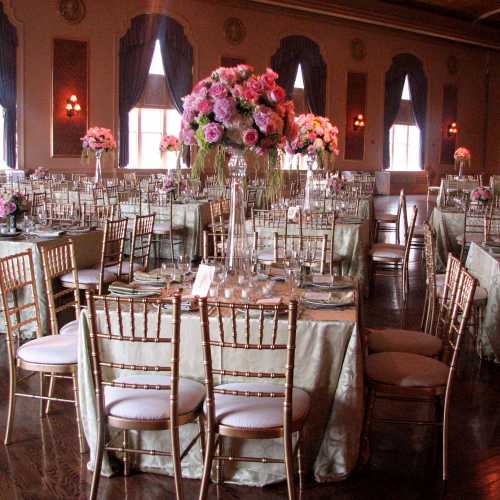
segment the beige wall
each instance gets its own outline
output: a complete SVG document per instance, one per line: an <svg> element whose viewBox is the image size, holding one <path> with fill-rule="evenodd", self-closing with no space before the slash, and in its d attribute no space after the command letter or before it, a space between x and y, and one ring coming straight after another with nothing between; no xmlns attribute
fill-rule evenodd
<svg viewBox="0 0 500 500"><path fill-rule="evenodd" d="M19 86L20 92L20 166L29 169L42 165L65 171L91 169L76 158L50 158L51 76L51 47L54 36L88 40L90 52L89 89L89 124L110 127L117 135L117 77L118 41L127 29L131 17L140 13L155 11L172 15L184 25L195 51L195 80L206 75L219 64L221 55L242 57L259 70L265 69L284 36L295 34L307 35L319 44L328 67L327 115L340 126L341 134L345 127L346 77L347 71L360 71L368 73L367 125L365 139L365 157L363 161L343 161L343 143L339 164L344 169L379 169L382 161L382 141L384 74L390 65L393 56L401 52L412 52L423 61L429 84L426 163L438 167L440 152L440 128L443 84L455 82L459 89L458 121L460 130L457 143L469 147L473 154L473 168L480 169L483 165L483 152L487 151L487 168L492 170L500 165L500 117L500 91L499 56L494 54L490 62L491 73L489 127L485 135L485 76L487 55L484 50L399 32L307 15L283 13L268 8L251 6L247 3L238 1L194 0L147 1L135 0L86 0L87 14L83 22L75 26L66 23L57 13L57 0L5 0L6 10L17 26L21 41ZM241 45L234 47L225 42L222 26L228 16L237 16L246 24L247 36ZM369 51L365 60L357 62L350 55L350 41L356 37L364 40ZM455 77L447 74L446 59L454 54L459 60L459 72ZM152 6L166 6L159 9Z"/></svg>

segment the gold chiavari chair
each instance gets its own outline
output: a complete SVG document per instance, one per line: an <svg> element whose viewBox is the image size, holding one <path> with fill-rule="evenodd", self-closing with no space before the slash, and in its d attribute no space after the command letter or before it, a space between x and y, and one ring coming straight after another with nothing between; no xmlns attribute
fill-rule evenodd
<svg viewBox="0 0 500 500"><path fill-rule="evenodd" d="M175 257L174 246L183 246L186 227L182 224L174 224L173 213L173 192L164 193L152 192L148 196L148 214L155 213L155 224L153 228L153 246L155 250L155 256L158 262L161 260L161 242L166 239L170 248L171 258L173 263Z"/></svg>
<svg viewBox="0 0 500 500"><path fill-rule="evenodd" d="M143 271L148 269L155 217L155 213L150 215L136 216L133 220L134 224L130 246L130 256L122 264L121 271L122 275L126 275L128 282L132 282L135 271ZM108 267L106 269L117 273L118 268Z"/></svg>
<svg viewBox="0 0 500 500"><path fill-rule="evenodd" d="M373 282L376 272L376 267L380 266L393 268L397 274L401 270L403 300L405 303L409 289L409 277L408 270L409 256L415 223L418 211L415 205L412 210L412 215L408 231L406 235L405 245L392 244L386 243L374 243L371 248L369 253L370 269L371 278Z"/></svg>
<svg viewBox="0 0 500 500"><path fill-rule="evenodd" d="M275 232L286 236L288 233L288 226L289 222L287 209L272 209L268 210L260 209L252 209L252 233L255 235L257 240L255 245L256 251L256 257L257 261L267 265L275 260L272 239Z"/></svg>
<svg viewBox="0 0 500 500"><path fill-rule="evenodd" d="M383 213L375 214L375 236L374 241L377 242L378 240L378 236L380 232L395 232L396 245L400 243L400 225L402 209L405 202L405 196L404 189L401 189L400 194L398 206L396 214L392 213Z"/></svg>
<svg viewBox="0 0 500 500"><path fill-rule="evenodd" d="M118 192L118 202L120 214L121 217L127 217L131 218L136 215L142 215L142 211L141 194L139 190L132 189L124 191Z"/></svg>
<svg viewBox="0 0 500 500"><path fill-rule="evenodd" d="M78 389L77 372L77 335L52 335L42 336L39 302L33 264L32 252L29 250L0 259L0 284L3 312L7 329L7 350L9 366L9 390L7 423L4 441L5 446L11 443L17 398L31 398L40 400L40 416L43 416L43 402L48 401L69 403L75 406L80 453L84 453L85 447L83 438L77 394ZM72 380L75 399L65 399L45 394L44 374L53 377ZM40 394L17 393L17 384L24 379L18 380L18 369L38 373L40 378ZM36 338L20 345L21 334L34 331Z"/></svg>
<svg viewBox="0 0 500 500"><path fill-rule="evenodd" d="M203 448L204 430L200 420L201 410L205 392L202 383L179 377L181 330L181 298L178 293L171 299L139 299L96 296L87 291L87 298L90 328L90 340L97 406L97 416L96 461L93 474L90 498L96 499L104 451L111 451L123 454L124 475L129 475L129 454L147 454L171 457L173 462L176 498L180 500L184 498L182 481L181 462L199 437ZM170 431L172 451L147 450L132 446L128 439L130 430L141 431ZM130 364L125 357L113 353L111 345L117 346L116 352L123 352L129 345L136 351L152 346L165 352L164 363L146 364ZM181 451L179 439L179 426L196 422L199 426L199 434ZM113 439L106 443L107 427L122 430L122 443L113 444ZM172 315L166 315L163 308L165 304L172 304ZM98 310L106 312L98 318Z"/></svg>
<svg viewBox="0 0 500 500"><path fill-rule="evenodd" d="M274 232L273 243L273 262L266 262L269 264L283 261L295 253L300 256L303 263L310 268L319 270L319 274L324 274L329 267L331 251L329 244L329 238L327 234L321 235L280 235Z"/></svg>
<svg viewBox="0 0 500 500"><path fill-rule="evenodd" d="M334 211L338 217L358 217L359 213L359 202L360 200L359 195L354 192L343 194L338 194L332 197L328 201L328 206L330 211Z"/></svg>
<svg viewBox="0 0 500 500"><path fill-rule="evenodd" d="M103 227L107 220L113 220L117 215L118 211L116 205L97 205L90 203L83 203L81 206L81 221L82 225L86 226L95 227Z"/></svg>
<svg viewBox="0 0 500 500"><path fill-rule="evenodd" d="M211 232L204 230L203 235L202 258L204 263L215 262L220 262L226 258L226 253L227 235L223 232Z"/></svg>
<svg viewBox="0 0 500 500"><path fill-rule="evenodd" d="M206 425L206 451L203 475L199 498L203 500L207 498L213 460L217 465L217 483L223 482L223 462L234 462L285 463L289 500L297 498L294 473L294 459L297 455L299 467L299 489L303 484L302 451L303 446L302 429L310 409L310 396L304 391L294 387L294 367L297 312L297 303L293 298L288 305L263 305L220 302L199 298L199 305L202 334L203 364L205 371L206 401L204 410ZM238 457L224 451L224 440L227 436L233 439L265 439L284 438L284 459L257 457ZM208 315L208 307L214 308L217 318L218 333L211 331ZM278 315L288 310L288 329L279 328ZM265 358L273 365L266 369L259 366L256 372L249 367L255 367L255 360ZM242 308L246 321L238 321L236 311ZM292 441L293 433L299 433L294 450ZM215 365L215 361L224 358L224 367ZM230 364L229 359L237 360L237 367ZM254 313L258 314L257 318L251 319ZM278 380L284 381L284 385L278 384ZM263 319L270 313L272 318ZM231 378L237 381L227 383ZM226 356L230 350L234 354ZM217 378L223 383L217 384ZM272 382L261 382L268 379ZM253 354L258 352L259 358Z"/></svg>
<svg viewBox="0 0 500 500"><path fill-rule="evenodd" d="M366 442L373 421L406 425L410 423L441 427L442 431L442 477L446 482L448 475L448 429L450 414L450 401L462 343L471 309L474 292L477 282L466 270L462 269L454 296L450 298L452 306L448 330L445 335L445 343L442 355L440 360L412 353L394 352L381 352L368 355L366 361L366 375L369 392L365 428L365 438ZM435 420L404 420L374 417L374 407L377 399L385 399L416 402L435 405Z"/></svg>
<svg viewBox="0 0 500 500"><path fill-rule="evenodd" d="M484 234L485 220L490 217L492 212L491 205L483 204L479 204L468 203L464 212L464 218L463 233L457 236L456 240L461 249L460 254L460 259L462 263L464 263L470 243L473 241L478 244L483 243Z"/></svg>
<svg viewBox="0 0 500 500"><path fill-rule="evenodd" d="M106 186L105 190L106 194L106 200L107 204L112 205L114 205L118 203L118 199L119 187L116 183L115 185L110 185Z"/></svg>
<svg viewBox="0 0 500 500"><path fill-rule="evenodd" d="M114 281L121 275L125 240L127 227L127 219L120 219L114 221L108 220L105 222L100 262L95 268L81 269L78 270L78 283L75 283L73 273L65 273L60 279L63 287L74 289L98 291L101 295L107 285ZM118 272L114 272L108 269L114 269Z"/></svg>
<svg viewBox="0 0 500 500"><path fill-rule="evenodd" d="M211 221L209 227L212 232L226 232L228 224L228 212L225 208L226 201L222 199L217 199L209 202L210 215Z"/></svg>
<svg viewBox="0 0 500 500"><path fill-rule="evenodd" d="M500 240L500 215L493 212L484 218L484 238L483 240L486 244L491 243L499 244Z"/></svg>
<svg viewBox="0 0 500 500"><path fill-rule="evenodd" d="M257 199L258 189L255 187L248 187L245 192L246 202L246 206L247 214L251 214L252 209L257 208Z"/></svg>
<svg viewBox="0 0 500 500"><path fill-rule="evenodd" d="M92 186L92 200L95 205L106 205L105 190L103 187L98 186L94 186L93 188Z"/></svg>
<svg viewBox="0 0 500 500"><path fill-rule="evenodd" d="M50 202L52 203L45 203L45 216L48 224L69 223L74 223L78 218L78 214L74 203Z"/></svg>
<svg viewBox="0 0 500 500"><path fill-rule="evenodd" d="M43 207L47 201L47 196L45 192L46 191L42 192L33 192L31 196L31 206L30 215L33 216L37 216L39 207Z"/></svg>

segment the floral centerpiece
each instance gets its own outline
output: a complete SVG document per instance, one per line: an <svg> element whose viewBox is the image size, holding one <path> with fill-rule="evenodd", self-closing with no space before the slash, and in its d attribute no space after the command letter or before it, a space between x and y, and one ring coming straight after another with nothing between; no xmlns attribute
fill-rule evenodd
<svg viewBox="0 0 500 500"><path fill-rule="evenodd" d="M99 183L102 177L101 160L102 155L109 152L113 152L116 148L116 142L110 129L99 127L92 127L87 130L85 137L81 138L82 144L82 158L88 158L91 156L95 156L96 161L95 182Z"/></svg>
<svg viewBox="0 0 500 500"><path fill-rule="evenodd" d="M200 81L189 95L184 98L184 107L181 125L181 139L184 145L199 147L192 169L193 176L198 178L205 165L205 160L209 151L215 150L215 171L220 184L224 183L224 169L227 151L231 156L228 163L231 176L230 222L227 241L228 268L235 269L239 262L246 261L249 246L246 239L245 218L245 202L243 192L244 179L246 175L246 164L245 151L250 151L259 156L267 156L267 179L268 197L275 196L282 188L282 173L278 167L278 148L283 146L285 139L292 140L296 132L293 102L287 99L284 89L276 83L278 75L269 68L262 74L256 74L253 67L244 64L233 67L220 67L208 77Z"/></svg>
<svg viewBox="0 0 500 500"><path fill-rule="evenodd" d="M471 153L466 147L460 147L456 149L454 155L455 165L455 169L459 171L459 177L462 178L464 174L464 168L470 166Z"/></svg>
<svg viewBox="0 0 500 500"><path fill-rule="evenodd" d="M492 193L489 187L481 186L479 186L472 191L470 195L472 201L485 204L486 203L492 199Z"/></svg>
<svg viewBox="0 0 500 500"><path fill-rule="evenodd" d="M328 167L332 165L335 157L339 155L338 146L338 128L332 124L328 118L309 113L299 115L296 120L297 130L297 134L291 141L287 141L285 149L288 153L306 155L312 159L317 158L319 168Z"/></svg>
<svg viewBox="0 0 500 500"><path fill-rule="evenodd" d="M180 142L178 138L176 136L172 135L165 135L161 138L159 148L161 153L170 152L175 152L179 151L180 147Z"/></svg>
<svg viewBox="0 0 500 500"><path fill-rule="evenodd" d="M36 180L40 180L44 179L48 177L48 172L45 167L41 166L38 166L35 170L31 176L32 178Z"/></svg>
<svg viewBox="0 0 500 500"><path fill-rule="evenodd" d="M16 216L22 213L27 210L28 206L27 200L21 193L15 193L9 196L0 196L0 217L8 218L10 231L16 230Z"/></svg>

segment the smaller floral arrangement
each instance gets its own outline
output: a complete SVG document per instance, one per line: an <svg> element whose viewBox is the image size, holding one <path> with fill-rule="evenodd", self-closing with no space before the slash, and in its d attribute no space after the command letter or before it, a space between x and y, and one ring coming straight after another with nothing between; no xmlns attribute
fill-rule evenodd
<svg viewBox="0 0 500 500"><path fill-rule="evenodd" d="M472 191L470 196L472 201L476 202L485 203L491 200L492 198L492 193L489 187L481 186L479 186Z"/></svg>
<svg viewBox="0 0 500 500"><path fill-rule="evenodd" d="M27 199L20 193L16 193L9 196L0 196L0 217L6 217L10 215L17 215L22 213L27 210L28 206Z"/></svg>
<svg viewBox="0 0 500 500"><path fill-rule="evenodd" d="M290 141L286 142L285 149L289 154L316 155L320 169L326 160L328 164L333 158L339 154L338 145L338 128L332 124L328 118L309 113L299 115L296 119L296 124L298 131L297 135Z"/></svg>
<svg viewBox="0 0 500 500"><path fill-rule="evenodd" d="M92 127L87 130L85 137L81 138L83 151L83 155L86 157L92 154L100 154L110 152L115 150L117 146L116 142L110 129L99 127Z"/></svg>
<svg viewBox="0 0 500 500"><path fill-rule="evenodd" d="M38 179L39 180L47 178L49 174L45 167L41 166L38 166L33 173L31 177L34 179Z"/></svg>
<svg viewBox="0 0 500 500"><path fill-rule="evenodd" d="M172 135L166 135L161 138L161 139L159 147L161 153L170 152L176 152L179 150L180 146L180 141L176 136Z"/></svg>
<svg viewBox="0 0 500 500"><path fill-rule="evenodd" d="M163 182L162 187L163 190L168 191L173 189L176 187L176 183L174 178L170 175L168 175L164 178Z"/></svg>
<svg viewBox="0 0 500 500"><path fill-rule="evenodd" d="M327 179L327 189L328 189L330 193L334 194L335 192L337 194L342 191L345 185L344 181L341 177L337 177L333 176Z"/></svg>
<svg viewBox="0 0 500 500"><path fill-rule="evenodd" d="M470 160L471 156L470 150L464 147L460 147L458 148L457 148L454 154L454 159L457 160Z"/></svg>

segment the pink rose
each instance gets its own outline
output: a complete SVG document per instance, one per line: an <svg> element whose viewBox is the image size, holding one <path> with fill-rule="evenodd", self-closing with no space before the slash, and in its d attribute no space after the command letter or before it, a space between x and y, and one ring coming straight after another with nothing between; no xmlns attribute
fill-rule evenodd
<svg viewBox="0 0 500 500"><path fill-rule="evenodd" d="M245 130L242 137L243 137L243 141L245 145L250 147L255 145L257 143L258 139L258 133L256 129L255 128L251 128L246 130Z"/></svg>
<svg viewBox="0 0 500 500"><path fill-rule="evenodd" d="M205 138L209 143L213 144L219 142L222 138L224 130L220 124L214 122L206 125L203 129L204 134Z"/></svg>
<svg viewBox="0 0 500 500"><path fill-rule="evenodd" d="M258 94L262 94L266 89L265 90L265 85L263 80L255 78L253 78L248 81L249 82L249 86L252 90Z"/></svg>
<svg viewBox="0 0 500 500"><path fill-rule="evenodd" d="M180 136L182 141L185 145L191 146L196 144L196 140L194 130L190 128L186 128L188 129L183 129Z"/></svg>
<svg viewBox="0 0 500 500"><path fill-rule="evenodd" d="M258 95L252 88L246 88L243 92L243 97L248 101L253 101L257 99Z"/></svg>
<svg viewBox="0 0 500 500"><path fill-rule="evenodd" d="M215 114L216 119L221 122L229 122L235 110L235 103L234 99L228 98L222 98L215 101L213 110Z"/></svg>
<svg viewBox="0 0 500 500"><path fill-rule="evenodd" d="M213 108L213 102L207 99L203 99L199 104L198 108L201 114L207 115L212 112Z"/></svg>
<svg viewBox="0 0 500 500"><path fill-rule="evenodd" d="M220 98L227 96L227 89L225 85L219 82L220 83L217 83L213 84L209 90L209 95L215 99Z"/></svg>

